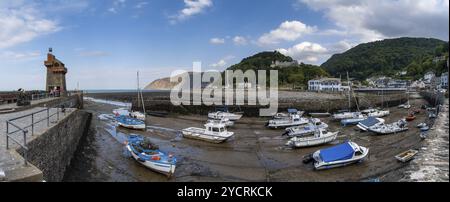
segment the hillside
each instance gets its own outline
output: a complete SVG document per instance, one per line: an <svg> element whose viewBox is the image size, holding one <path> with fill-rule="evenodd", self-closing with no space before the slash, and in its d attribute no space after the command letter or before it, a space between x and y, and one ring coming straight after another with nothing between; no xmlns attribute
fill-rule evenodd
<svg viewBox="0 0 450 202"><path fill-rule="evenodd" d="M178 84L181 82L170 82L170 77L168 77L164 78L158 79L152 82L143 89L147 90L170 90ZM200 73L187 72L189 75L191 83L191 87L192 89L193 85L192 83L194 74L198 74ZM202 84L200 85L204 86L208 84L208 82L202 82ZM199 76L201 77L203 74L202 72Z"/></svg>
<svg viewBox="0 0 450 202"><path fill-rule="evenodd" d="M271 65L274 61L283 62L295 62L292 58L284 55L276 51L272 52L262 52L246 58L239 63L231 66L227 70L240 70L244 71L251 70L278 70L279 80L279 85L282 86L299 87L303 87L303 88L307 86L307 81L316 77L329 76L329 74L322 68L318 66L305 64L301 63L302 64L291 63L293 64L281 67L271 67Z"/></svg>
<svg viewBox="0 0 450 202"><path fill-rule="evenodd" d="M158 79L154 81L147 85L144 89L147 90L169 90L173 88L178 83L170 82L170 78L169 77L165 77L167 78Z"/></svg>
<svg viewBox="0 0 450 202"><path fill-rule="evenodd" d="M398 71L407 70L407 66L411 64L414 61L421 61L425 58L430 58L434 56L437 48L446 44L446 42L437 39L423 38L405 38L390 39L362 44L359 45L341 54L335 54L327 61L320 66L326 70L331 74L335 76L344 75L348 71L351 77L361 80L374 75L395 75Z"/></svg>

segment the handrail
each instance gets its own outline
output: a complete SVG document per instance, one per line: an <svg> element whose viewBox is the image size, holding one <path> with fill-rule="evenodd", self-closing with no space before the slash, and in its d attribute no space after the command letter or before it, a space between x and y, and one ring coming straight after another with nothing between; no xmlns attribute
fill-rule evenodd
<svg viewBox="0 0 450 202"><path fill-rule="evenodd" d="M69 103L67 108L71 108L74 105L72 99L58 104L52 108L56 108L56 113L50 113L51 108L49 107L35 112L18 117L10 119L6 121L6 149L9 149L9 140L12 140L22 148L24 149L24 164L27 165L27 157L28 147L26 146L27 142L26 140L28 132L30 132L26 129L31 127L31 135L34 136L34 126L39 123L47 120L47 126L50 127L50 118L56 115L58 122L59 120L59 116L60 110L65 114L66 103ZM26 118L31 116L31 124L26 126L20 126L13 122L15 121ZM18 132L23 132L23 143L17 139L12 136L14 134ZM39 113L42 113L47 111L47 115L43 118L39 120L35 121L34 116ZM10 125L18 130L10 131Z"/></svg>

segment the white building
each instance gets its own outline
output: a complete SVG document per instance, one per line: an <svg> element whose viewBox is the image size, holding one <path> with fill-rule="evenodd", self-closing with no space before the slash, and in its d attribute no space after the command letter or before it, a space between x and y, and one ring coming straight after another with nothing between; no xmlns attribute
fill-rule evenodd
<svg viewBox="0 0 450 202"><path fill-rule="evenodd" d="M418 81L414 81L410 86L412 88L418 89L422 89L426 88L426 84L421 80L416 80Z"/></svg>
<svg viewBox="0 0 450 202"><path fill-rule="evenodd" d="M424 82L428 84L430 84L433 79L434 77L435 79L435 73L431 71L430 71L426 73L425 72L424 78Z"/></svg>
<svg viewBox="0 0 450 202"><path fill-rule="evenodd" d="M321 91L338 92L343 90L341 83L341 80L336 78L322 78L320 79L316 79L308 81L308 90L311 91Z"/></svg>
<svg viewBox="0 0 450 202"><path fill-rule="evenodd" d="M291 62L287 62L273 61L270 67L272 68L277 67L283 67L296 66L298 65L298 61L294 60Z"/></svg>

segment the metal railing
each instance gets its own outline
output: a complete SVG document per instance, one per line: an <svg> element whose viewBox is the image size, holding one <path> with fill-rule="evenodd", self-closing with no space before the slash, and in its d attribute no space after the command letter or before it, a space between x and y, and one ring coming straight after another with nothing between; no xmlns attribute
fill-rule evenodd
<svg viewBox="0 0 450 202"><path fill-rule="evenodd" d="M51 113L52 108L48 107L44 109L28 114L22 116L7 120L6 123L6 149L9 150L9 140L12 140L22 148L24 149L24 162L27 166L27 154L28 150L27 143L27 134L30 132L27 130L31 128L31 136L33 136L35 131L35 125L42 122L46 121L47 127L50 127L50 119L56 115L56 122L58 122L60 118L60 112L65 116L66 108L70 108L74 106L73 100L68 101L64 102L57 105L52 109L56 109L56 112ZM27 118L31 116L31 124L24 126L19 126L15 121ZM20 132L23 134L23 141L21 141L12 136L17 133ZM36 115L40 113L46 113L46 117L36 120Z"/></svg>

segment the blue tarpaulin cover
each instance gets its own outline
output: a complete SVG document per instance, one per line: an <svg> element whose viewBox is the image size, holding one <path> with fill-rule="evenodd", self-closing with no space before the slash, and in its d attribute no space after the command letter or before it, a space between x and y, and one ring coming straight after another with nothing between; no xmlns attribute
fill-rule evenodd
<svg viewBox="0 0 450 202"><path fill-rule="evenodd" d="M371 117L367 118L367 119L360 122L360 124L365 126L368 127L372 126L380 122L379 121L379 120L374 117Z"/></svg>
<svg viewBox="0 0 450 202"><path fill-rule="evenodd" d="M353 158L354 150L348 142L345 143L341 144L336 146L321 150L320 151L320 155L321 159L325 162L331 162L341 160L345 160Z"/></svg>
<svg viewBox="0 0 450 202"><path fill-rule="evenodd" d="M296 109L288 109L288 111L287 109L288 113L296 113L299 111Z"/></svg>

